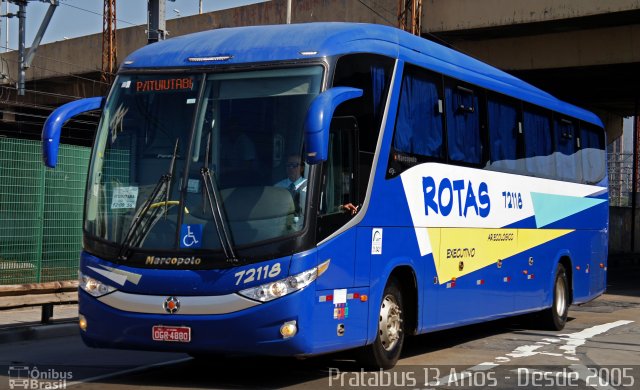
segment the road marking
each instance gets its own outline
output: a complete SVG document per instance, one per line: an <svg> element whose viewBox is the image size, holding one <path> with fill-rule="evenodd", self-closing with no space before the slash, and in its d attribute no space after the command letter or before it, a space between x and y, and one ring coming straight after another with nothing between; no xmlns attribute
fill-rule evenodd
<svg viewBox="0 0 640 390"><path fill-rule="evenodd" d="M562 356L566 359L572 361L578 361L579 359L575 357L576 349L580 346L584 345L588 339L606 332L614 328L632 323L634 321L623 320L613 322L594 326L575 333L558 335L558 338L546 338L542 339L544 343L539 342L533 345L526 345L520 346L511 352L506 354L507 357L501 356L494 359L500 363L505 363L511 360L510 357L514 359L538 355ZM546 345L545 343L553 343L553 345L563 353L557 353L545 351L536 351Z"/></svg>
<svg viewBox="0 0 640 390"><path fill-rule="evenodd" d="M110 373L87 378L80 380L67 383L67 387L79 385L85 383L93 382L109 378L138 372L153 368L161 367L180 363L192 360L194 358L188 357L186 358L178 359L169 361L151 364L143 366L136 367L129 369L118 371Z"/></svg>
<svg viewBox="0 0 640 390"><path fill-rule="evenodd" d="M496 367L500 365L495 363L489 362L482 362L484 363L480 363L480 364L470 368L467 370L474 371L485 371Z"/></svg>
<svg viewBox="0 0 640 390"><path fill-rule="evenodd" d="M617 327L632 323L635 321L622 320L591 327L575 333L558 335L559 338L545 338L533 345L526 345L520 346L505 355L510 357L500 356L495 358L493 362L484 362L463 371L454 375L448 375L437 379L427 385L434 386L450 385L471 376L471 372L480 371L484 371L495 368L514 359L539 355L562 357L571 361L578 361L579 359L575 356L577 348L585 344L587 340L595 336L605 333L610 330ZM570 368L578 374L579 378L583 379L587 378L590 374L586 366L578 364L571 364ZM560 349L563 353L550 352L537 350L548 345ZM600 390L614 390L605 382L599 382L606 385L594 385L590 386ZM563 342L567 344L562 345Z"/></svg>
<svg viewBox="0 0 640 390"><path fill-rule="evenodd" d="M564 338L566 345L561 346L558 348L566 352L564 354L575 355L576 353L576 348L585 344L588 339L600 334L604 333L616 327L631 323L634 321L621 320L614 322L600 325L585 329L580 332L569 334L561 335L558 337Z"/></svg>
<svg viewBox="0 0 640 390"><path fill-rule="evenodd" d="M518 347L510 353L505 354L512 358L519 358L533 356L539 354L536 350L542 347L542 345L526 345Z"/></svg>

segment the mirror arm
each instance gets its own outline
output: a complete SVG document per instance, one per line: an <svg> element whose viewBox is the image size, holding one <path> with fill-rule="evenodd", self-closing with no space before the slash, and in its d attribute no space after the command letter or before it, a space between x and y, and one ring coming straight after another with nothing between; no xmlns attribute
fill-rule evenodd
<svg viewBox="0 0 640 390"><path fill-rule="evenodd" d="M349 87L335 87L327 90L315 98L312 102L307 112L304 123L305 127L306 162L310 164L316 164L326 160L327 156L329 139L329 129L334 112L338 105L348 100L363 96L363 90Z"/></svg>
<svg viewBox="0 0 640 390"><path fill-rule="evenodd" d="M54 110L47 119L43 127L42 136L42 148L44 164L48 167L55 168L57 161L61 130L65 122L73 117L86 112L101 109L104 99L103 97L94 97L71 102L63 105Z"/></svg>

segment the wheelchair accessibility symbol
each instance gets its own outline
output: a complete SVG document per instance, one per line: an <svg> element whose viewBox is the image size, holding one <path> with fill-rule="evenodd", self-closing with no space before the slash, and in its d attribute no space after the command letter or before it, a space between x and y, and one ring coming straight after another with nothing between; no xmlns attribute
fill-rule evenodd
<svg viewBox="0 0 640 390"><path fill-rule="evenodd" d="M180 245L181 248L200 248L202 244L202 235L203 225L195 224L185 224L181 226L181 229L180 238L181 236Z"/></svg>

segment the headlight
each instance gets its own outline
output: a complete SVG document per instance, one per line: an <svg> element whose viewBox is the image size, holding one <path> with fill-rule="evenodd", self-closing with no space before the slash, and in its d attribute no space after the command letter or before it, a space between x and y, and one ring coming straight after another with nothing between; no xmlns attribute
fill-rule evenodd
<svg viewBox="0 0 640 390"><path fill-rule="evenodd" d="M243 290L237 293L241 295L254 300L265 302L287 295L304 288L318 278L321 274L325 272L328 267L330 260L327 260L319 266L289 277L279 280Z"/></svg>
<svg viewBox="0 0 640 390"><path fill-rule="evenodd" d="M104 283L100 281L90 277L80 272L79 275L79 287L86 292L95 297L100 297L116 290L117 289Z"/></svg>

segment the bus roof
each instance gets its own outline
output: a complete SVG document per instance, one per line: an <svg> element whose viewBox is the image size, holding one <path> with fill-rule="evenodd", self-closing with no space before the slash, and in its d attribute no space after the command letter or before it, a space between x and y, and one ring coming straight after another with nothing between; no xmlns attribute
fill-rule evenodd
<svg viewBox="0 0 640 390"><path fill-rule="evenodd" d="M523 100L602 127L602 121L592 113L561 101L541 90L503 71L452 49L392 27L372 24L330 22L301 24L254 26L217 29L176 37L141 48L127 57L120 70L147 68L181 68L266 62L286 60L303 60L352 53L375 53L403 60L487 89Z"/></svg>

